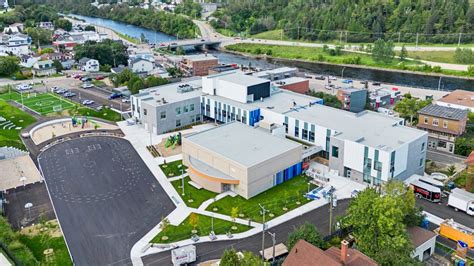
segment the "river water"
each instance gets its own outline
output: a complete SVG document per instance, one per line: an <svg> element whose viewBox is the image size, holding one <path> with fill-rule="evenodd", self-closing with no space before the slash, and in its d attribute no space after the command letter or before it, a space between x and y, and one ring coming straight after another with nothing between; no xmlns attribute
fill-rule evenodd
<svg viewBox="0 0 474 266"><path fill-rule="evenodd" d="M449 91L459 89L474 91L474 80L451 77L443 77L412 73L397 72L360 68L348 66L343 66L310 62L295 61L282 59L259 59L217 51L209 52L219 58L219 62L224 64L233 63L249 65L263 69L269 69L281 66L297 67L302 71L318 74L341 76L344 67L344 77L354 79L374 81L412 87L431 89L439 89ZM143 33L150 43L158 43L175 39L175 37L148 29L128 24L107 19L97 18L71 14L73 16L82 19L88 23L106 27L123 34L138 38Z"/></svg>

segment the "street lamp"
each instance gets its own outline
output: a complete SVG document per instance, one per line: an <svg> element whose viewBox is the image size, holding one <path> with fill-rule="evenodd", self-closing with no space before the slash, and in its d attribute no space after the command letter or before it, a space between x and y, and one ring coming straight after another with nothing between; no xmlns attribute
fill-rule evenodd
<svg viewBox="0 0 474 266"><path fill-rule="evenodd" d="M342 68L341 75L342 80L344 77L343 73L344 75L344 71L346 67L345 66Z"/></svg>
<svg viewBox="0 0 474 266"><path fill-rule="evenodd" d="M24 176L20 177L20 179L21 183L22 182L24 188L25 186L25 181L28 179Z"/></svg>
<svg viewBox="0 0 474 266"><path fill-rule="evenodd" d="M31 209L33 206L33 204L29 202L27 203L26 203L24 207L28 210L28 221L32 220L31 219Z"/></svg>
<svg viewBox="0 0 474 266"><path fill-rule="evenodd" d="M185 194L184 187L184 174L183 165L181 164L179 165L178 166L178 167L181 171L182 188L182 196L186 195Z"/></svg>
<svg viewBox="0 0 474 266"><path fill-rule="evenodd" d="M272 233L268 231L268 234L271 236L272 240L272 266L275 262L275 249L276 237L276 233Z"/></svg>
<svg viewBox="0 0 474 266"><path fill-rule="evenodd" d="M440 76L438 84L438 92L440 90L441 86L441 84L442 76Z"/></svg>
<svg viewBox="0 0 474 266"><path fill-rule="evenodd" d="M307 193L311 192L310 191L310 182L308 182L307 185L308 185L308 189Z"/></svg>

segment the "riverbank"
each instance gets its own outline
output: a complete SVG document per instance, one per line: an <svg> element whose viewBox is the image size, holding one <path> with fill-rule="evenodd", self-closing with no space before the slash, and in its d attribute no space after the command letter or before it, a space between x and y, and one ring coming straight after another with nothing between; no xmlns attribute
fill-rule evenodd
<svg viewBox="0 0 474 266"><path fill-rule="evenodd" d="M369 54L353 53L345 51L341 51L340 55L333 55L322 48L260 44L239 43L225 46L225 51L255 58L261 58L282 59L309 63L313 63L333 65L337 65L346 67L379 70L402 73L414 73L438 77L450 77L457 78L461 77L467 79L474 80L472 76L474 73L470 73L462 71L449 70L445 70L438 67L431 67L415 60L408 60L404 61L394 58L391 63L387 64L374 61Z"/></svg>

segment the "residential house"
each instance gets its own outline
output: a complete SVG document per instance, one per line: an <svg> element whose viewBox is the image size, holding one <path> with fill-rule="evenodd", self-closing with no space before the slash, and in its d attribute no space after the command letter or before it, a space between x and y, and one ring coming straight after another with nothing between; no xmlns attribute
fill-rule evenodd
<svg viewBox="0 0 474 266"><path fill-rule="evenodd" d="M282 265L285 266L358 266L377 266L378 263L358 250L350 248L348 242L344 240L341 243L341 248L331 247L327 250L323 250L303 240L299 240L291 250Z"/></svg>
<svg viewBox="0 0 474 266"><path fill-rule="evenodd" d="M463 109L470 110L468 111L474 112L474 92L472 91L460 90L455 90L438 100L436 102L437 105L445 106L454 108Z"/></svg>
<svg viewBox="0 0 474 266"><path fill-rule="evenodd" d="M8 0L0 0L0 8L2 8L6 10L10 9L9 8L9 5Z"/></svg>
<svg viewBox="0 0 474 266"><path fill-rule="evenodd" d="M199 54L197 55L177 56L173 57L169 57L168 60L173 64L177 66L186 73L191 76L204 76L208 75L210 69L216 67L218 64L218 58L212 55L208 54Z"/></svg>
<svg viewBox="0 0 474 266"><path fill-rule="evenodd" d="M427 131L429 133L428 138L428 148L434 149L451 153L454 153L455 145L455 139L465 132L467 120L467 110L466 110L432 104L425 107L418 112L418 121L417 128Z"/></svg>
<svg viewBox="0 0 474 266"><path fill-rule="evenodd" d="M48 30L54 30L54 26L53 22L48 21L46 22L39 22L37 25L37 27Z"/></svg>
<svg viewBox="0 0 474 266"><path fill-rule="evenodd" d="M280 80L285 79L296 76L297 72L297 68L285 67L282 67L270 70L266 70L254 73L253 75L259 78L268 79L272 81Z"/></svg>
<svg viewBox="0 0 474 266"><path fill-rule="evenodd" d="M35 57L31 55L21 55L20 58L20 66L24 67L25 68L32 68L35 63L40 60L40 57Z"/></svg>
<svg viewBox="0 0 474 266"><path fill-rule="evenodd" d="M272 81L272 85L282 89L290 90L291 91L305 94L309 92L309 80L305 78L299 77L288 77L288 78L277 80L273 82Z"/></svg>
<svg viewBox="0 0 474 266"><path fill-rule="evenodd" d="M10 35L4 34L0 34L0 53L11 54L18 56L23 55L29 54L30 52L31 39L29 36L19 33L15 33L17 34Z"/></svg>
<svg viewBox="0 0 474 266"><path fill-rule="evenodd" d="M75 60L71 59L66 59L68 60L61 61L61 66L62 64L63 69L68 70L72 69L75 64Z"/></svg>
<svg viewBox="0 0 474 266"><path fill-rule="evenodd" d="M146 59L138 57L138 58L133 59L129 60L129 66L130 70L134 73L141 74L147 74L154 70L154 63Z"/></svg>
<svg viewBox="0 0 474 266"><path fill-rule="evenodd" d="M435 251L436 242L437 234L432 231L422 228L418 226L415 226L407 228L408 234L414 248L413 252L412 257L422 262L429 258Z"/></svg>
<svg viewBox="0 0 474 266"><path fill-rule="evenodd" d="M53 65L53 61L51 60L40 60L42 61L37 61L37 62L33 64L32 71L33 75L38 77L39 76L49 76L55 74L56 74L56 69Z"/></svg>
<svg viewBox="0 0 474 266"><path fill-rule="evenodd" d="M4 28L3 33L8 34L12 34L19 33L23 32L24 28L24 25L21 23L14 23Z"/></svg>
<svg viewBox="0 0 474 266"><path fill-rule="evenodd" d="M82 70L88 72L97 72L100 70L100 66L99 61L95 59L85 58L81 58L78 62L78 64L81 69Z"/></svg>
<svg viewBox="0 0 474 266"><path fill-rule="evenodd" d="M387 88L379 88L374 90L369 93L369 101L370 105L373 110L376 110L381 107L384 108L388 108L391 106L395 105L401 98L401 92L396 88L389 89Z"/></svg>
<svg viewBox="0 0 474 266"><path fill-rule="evenodd" d="M352 112L357 113L365 110L366 105L367 101L367 93L368 93L366 89L361 89L353 87L348 87L346 88L338 89L336 95L338 99L342 104L342 109Z"/></svg>

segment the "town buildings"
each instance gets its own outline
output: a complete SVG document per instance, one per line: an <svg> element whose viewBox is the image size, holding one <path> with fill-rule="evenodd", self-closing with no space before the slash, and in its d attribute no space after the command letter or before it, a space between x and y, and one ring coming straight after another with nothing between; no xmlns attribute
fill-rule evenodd
<svg viewBox="0 0 474 266"><path fill-rule="evenodd" d="M462 90L455 90L450 93L442 98L436 101L436 105L444 106L461 109L465 109L474 112L474 92L470 91Z"/></svg>
<svg viewBox="0 0 474 266"><path fill-rule="evenodd" d="M309 86L309 80L305 78L297 77L291 77L287 78L275 81L271 84L279 88L289 90L295 92L304 94L308 93L310 89Z"/></svg>
<svg viewBox="0 0 474 266"><path fill-rule="evenodd" d="M374 90L369 93L369 101L370 105L373 110L376 110L381 107L384 108L388 108L391 106L395 105L401 98L401 92L396 88L389 89L387 88L379 88Z"/></svg>
<svg viewBox="0 0 474 266"><path fill-rule="evenodd" d="M155 67L154 62L152 62L146 59L139 57L137 57L137 58L129 60L129 66L130 70L134 73L141 74L145 74L145 75L153 71Z"/></svg>
<svg viewBox="0 0 474 266"><path fill-rule="evenodd" d="M424 229L418 226L415 226L407 228L408 234L414 248L413 252L412 257L419 261L423 261L427 258L431 256L435 252L436 240L437 234L432 231Z"/></svg>
<svg viewBox="0 0 474 266"><path fill-rule="evenodd" d="M56 73L56 70L54 66L53 65L53 61L51 60L39 60L33 64L32 70L31 70L34 76L48 76L52 75Z"/></svg>
<svg viewBox="0 0 474 266"><path fill-rule="evenodd" d="M81 58L78 62L78 64L81 69L82 70L88 72L98 72L100 67L99 61L95 59L92 59L84 57L85 58Z"/></svg>
<svg viewBox="0 0 474 266"><path fill-rule="evenodd" d="M394 178L403 180L414 174L423 174L428 136L427 132L404 126L404 119L391 117L371 111L353 113L325 106L322 99L277 88L268 80L234 71L204 77L200 79L145 89L138 94L131 97L133 117L148 130L156 134L172 131L205 119L221 123L226 123L236 121L252 127L264 124L280 129L281 135L305 144L307 148L305 157L316 156L335 173L353 180L377 185Z"/></svg>
<svg viewBox="0 0 474 266"><path fill-rule="evenodd" d="M336 94L337 99L342 103L342 108L345 110L357 113L358 112L364 111L366 106L367 100L367 93L368 93L366 89L361 89L353 87L346 87L348 88L343 88L338 90Z"/></svg>
<svg viewBox="0 0 474 266"><path fill-rule="evenodd" d="M207 54L202 54L181 56L169 57L168 60L173 64L177 66L186 73L190 76L204 76L208 75L210 69L216 67L218 64L218 60L215 56L205 53Z"/></svg>
<svg viewBox="0 0 474 266"><path fill-rule="evenodd" d="M467 110L460 109L444 106L431 104L421 109L419 112L417 128L424 130L429 132L428 147L434 149L447 152L454 153L455 143L456 138L465 132L467 120Z"/></svg>
<svg viewBox="0 0 474 266"><path fill-rule="evenodd" d="M7 54L11 54L17 56L25 55L30 53L31 38L28 36L24 34L20 33L10 35L6 34L0 34L0 53Z"/></svg>

